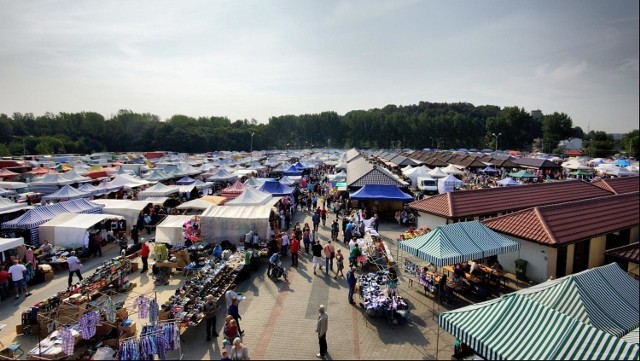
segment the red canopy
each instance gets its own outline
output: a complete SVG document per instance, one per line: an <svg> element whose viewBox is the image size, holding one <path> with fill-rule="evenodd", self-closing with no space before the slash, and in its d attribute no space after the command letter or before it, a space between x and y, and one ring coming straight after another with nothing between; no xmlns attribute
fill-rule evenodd
<svg viewBox="0 0 640 361"><path fill-rule="evenodd" d="M234 183L234 184L226 188L221 191L221 196L222 196L228 199L226 200L231 200L235 198L239 195L246 189L247 189L247 186L238 180Z"/></svg>
<svg viewBox="0 0 640 361"><path fill-rule="evenodd" d="M1 169L0 170L0 178L5 179L10 179L20 174L18 173L16 173L6 169L7 168L3 168Z"/></svg>

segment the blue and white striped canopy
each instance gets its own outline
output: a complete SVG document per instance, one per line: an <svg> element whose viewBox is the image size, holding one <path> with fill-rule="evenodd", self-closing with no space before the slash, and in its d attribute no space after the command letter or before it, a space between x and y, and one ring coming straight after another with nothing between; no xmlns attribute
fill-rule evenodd
<svg viewBox="0 0 640 361"><path fill-rule="evenodd" d="M501 235L477 221L471 221L439 226L432 231L424 235L411 239L399 242L401 249L435 265L440 267L473 259L478 259L505 253L518 251L520 244Z"/></svg>

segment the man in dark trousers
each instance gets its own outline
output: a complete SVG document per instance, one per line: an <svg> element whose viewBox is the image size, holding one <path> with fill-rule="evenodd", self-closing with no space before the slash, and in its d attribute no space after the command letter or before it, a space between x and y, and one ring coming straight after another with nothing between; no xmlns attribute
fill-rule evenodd
<svg viewBox="0 0 640 361"><path fill-rule="evenodd" d="M211 335L217 338L219 336L216 330L215 331L216 325L216 313L219 308L214 300L213 295L209 294L207 297L207 301L204 306L205 317L206 323L206 329L207 341L211 341Z"/></svg>
<svg viewBox="0 0 640 361"><path fill-rule="evenodd" d="M144 273L148 271L148 258L150 253L150 249L148 244L147 242L143 240L140 252L140 254L142 261L143 266L141 272L142 273Z"/></svg>
<svg viewBox="0 0 640 361"><path fill-rule="evenodd" d="M320 304L319 309L319 314L316 327L316 332L318 333L319 343L320 352L316 356L319 358L324 358L327 352L327 348L326 334L328 330L328 315L326 314L324 306Z"/></svg>
<svg viewBox="0 0 640 361"><path fill-rule="evenodd" d="M346 278L349 289L348 298L350 304L355 304L353 297L355 290L356 282L355 267L352 267L347 273Z"/></svg>

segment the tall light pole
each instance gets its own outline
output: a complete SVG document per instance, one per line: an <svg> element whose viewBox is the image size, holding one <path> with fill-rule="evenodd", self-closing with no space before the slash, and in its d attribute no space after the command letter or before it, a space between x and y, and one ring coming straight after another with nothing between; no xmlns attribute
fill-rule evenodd
<svg viewBox="0 0 640 361"><path fill-rule="evenodd" d="M27 159L26 158L26 145L25 141L27 137L34 137L31 135L27 136L23 136L23 137L13 135L12 137L15 138L21 139L23 144L23 160Z"/></svg>
<svg viewBox="0 0 640 361"><path fill-rule="evenodd" d="M433 151L434 143L434 138L430 136L431 142L431 148Z"/></svg>
<svg viewBox="0 0 640 361"><path fill-rule="evenodd" d="M499 134L492 133L492 134L496 139L495 150L497 153L498 147L498 139L501 134L502 136L502 133L497 133Z"/></svg>
<svg viewBox="0 0 640 361"><path fill-rule="evenodd" d="M255 133L253 132L250 133L251 137L251 141L250 145L251 143L250 150L252 154L253 146L253 137Z"/></svg>

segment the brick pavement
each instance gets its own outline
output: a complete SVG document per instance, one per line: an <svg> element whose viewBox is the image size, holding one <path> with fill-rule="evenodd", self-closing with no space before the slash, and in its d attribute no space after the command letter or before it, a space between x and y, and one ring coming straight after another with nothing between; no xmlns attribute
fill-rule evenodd
<svg viewBox="0 0 640 361"><path fill-rule="evenodd" d="M239 292L243 292L247 298L240 303L241 325L246 332L242 340L248 347L252 359L315 359L319 349L315 328L318 305L324 304L329 315L328 350L327 359L424 359L449 358L453 351L453 337L441 330L439 334L439 352L436 353L438 330L432 312L433 304L430 298L426 297L419 286L409 287L402 272L399 272L401 282L399 288L399 293L408 300L411 306L410 324L391 327L384 319L367 317L360 307L350 305L347 300L347 286L344 278L334 279L319 272L317 276L313 274L310 256L301 255L298 269L290 267L290 257L282 262L289 271L288 282L274 281L266 276L266 259L258 271L253 273L249 279L239 284ZM57 274L55 280L34 290L34 295L18 306L0 310L1 322L9 325L0 336L5 345L17 341L23 344L23 349L28 350L37 343L37 338L32 336L14 336L14 325L20 321L18 310L64 286L67 273ZM182 350L184 359L216 359L220 358L221 337L211 342L205 342L204 325L185 330ZM151 276L134 273L129 279L138 283L137 292L157 292L159 301L164 302L184 281L182 275L175 275L168 286L154 287ZM396 251L394 238L405 229L395 224L383 222L380 227L380 233L395 257ZM310 213L298 212L292 222L311 223ZM329 226L320 226L319 238L323 243L330 238ZM224 315L222 309L218 315L218 328L221 335ZM335 246L347 249L340 241ZM112 250L107 256L113 256L118 250Z"/></svg>

